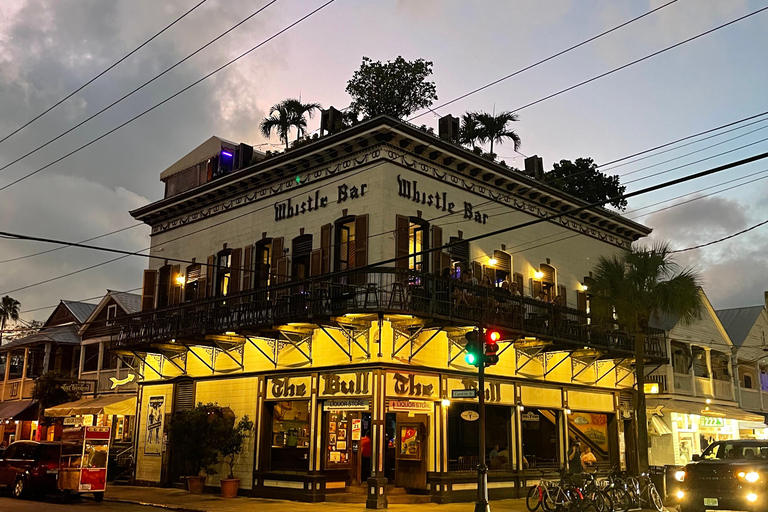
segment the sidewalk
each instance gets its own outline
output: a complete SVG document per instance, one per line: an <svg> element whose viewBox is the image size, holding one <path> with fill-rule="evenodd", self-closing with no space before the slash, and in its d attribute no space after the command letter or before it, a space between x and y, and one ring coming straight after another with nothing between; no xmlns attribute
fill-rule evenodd
<svg viewBox="0 0 768 512"><path fill-rule="evenodd" d="M131 503L174 510L180 512L287 512L311 511L322 512L362 512L366 510L363 504L335 503L304 503L289 501L239 497L231 499L224 499L215 494L190 494L186 490L167 488L150 487L118 486L110 485L107 489L104 501ZM441 505L429 503L427 504L390 504L388 510L396 512L414 511L425 512L467 512L473 509L473 503L460 503ZM524 499L491 501L492 512L527 512ZM671 512L676 511L672 507Z"/></svg>
<svg viewBox="0 0 768 512"><path fill-rule="evenodd" d="M319 503L313 504L288 501L241 497L230 499L224 499L214 494L190 494L186 490L166 488L123 486L109 485L103 501L132 503L171 509L184 512L287 512L309 511L326 512L361 512L366 510L363 504L336 503ZM388 510L399 512L412 511L435 512L466 512L472 510L473 503L460 503L443 505L429 504L390 504ZM526 512L525 500L521 499L492 501L491 505L493 512Z"/></svg>

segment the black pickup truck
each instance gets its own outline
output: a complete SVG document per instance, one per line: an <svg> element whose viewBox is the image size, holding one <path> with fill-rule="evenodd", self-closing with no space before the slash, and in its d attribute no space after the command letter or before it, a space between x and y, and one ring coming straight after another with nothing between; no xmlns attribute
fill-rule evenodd
<svg viewBox="0 0 768 512"><path fill-rule="evenodd" d="M692 462L685 467L684 471L678 471L675 477L680 483L675 493L678 500L678 508L683 512L728 511L742 511L755 512L768 510L768 440L731 440L713 443L699 456L695 455Z"/></svg>

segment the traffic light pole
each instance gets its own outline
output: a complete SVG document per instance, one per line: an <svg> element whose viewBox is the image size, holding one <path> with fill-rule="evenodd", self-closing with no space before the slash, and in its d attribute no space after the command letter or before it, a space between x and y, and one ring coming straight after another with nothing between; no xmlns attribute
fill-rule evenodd
<svg viewBox="0 0 768 512"><path fill-rule="evenodd" d="M485 406L485 356L482 354L480 363L478 367L478 385L479 413L478 424L479 422L479 454L478 477L478 488L477 501L475 505L475 512L490 512L490 507L488 497L488 488L487 484L488 468L485 461L486 447ZM481 327L480 334L481 346L485 345L484 331ZM484 348L481 353L485 352Z"/></svg>

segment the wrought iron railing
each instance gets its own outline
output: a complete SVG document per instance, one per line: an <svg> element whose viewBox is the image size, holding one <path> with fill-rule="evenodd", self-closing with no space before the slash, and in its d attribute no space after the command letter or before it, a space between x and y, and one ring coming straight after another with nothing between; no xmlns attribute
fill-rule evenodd
<svg viewBox="0 0 768 512"><path fill-rule="evenodd" d="M322 276L250 290L227 296L202 299L117 319L112 334L112 348L129 347L137 344L166 342L175 339L201 338L207 334L222 334L228 331L256 330L291 322L313 322L349 313L402 313L454 322L458 325L487 325L513 332L521 337L532 337L564 343L572 343L610 351L631 352L634 345L631 337L619 330L591 325L587 312L513 294L504 289L467 284L459 280L389 268L382 268L343 276ZM660 331L647 336L647 355L651 357L665 357L664 332Z"/></svg>

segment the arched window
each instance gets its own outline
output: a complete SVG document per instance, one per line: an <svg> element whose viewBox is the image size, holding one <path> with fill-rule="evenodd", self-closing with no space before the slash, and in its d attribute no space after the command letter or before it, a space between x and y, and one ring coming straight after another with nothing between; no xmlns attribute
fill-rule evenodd
<svg viewBox="0 0 768 512"><path fill-rule="evenodd" d="M185 301L190 301L198 299L200 295L200 286L201 270L202 268L200 264L192 264L186 267L186 277L184 289L184 297Z"/></svg>
<svg viewBox="0 0 768 512"><path fill-rule="evenodd" d="M429 223L426 221L417 217L408 217L398 215L396 219L396 255L398 259L395 265L397 268L406 269L418 272L429 272L429 254L420 254L421 252L429 249Z"/></svg>
<svg viewBox="0 0 768 512"><path fill-rule="evenodd" d="M310 257L312 252L313 242L313 238L311 234L305 234L293 238L292 245L291 276L293 280L302 280L308 278L310 274Z"/></svg>

